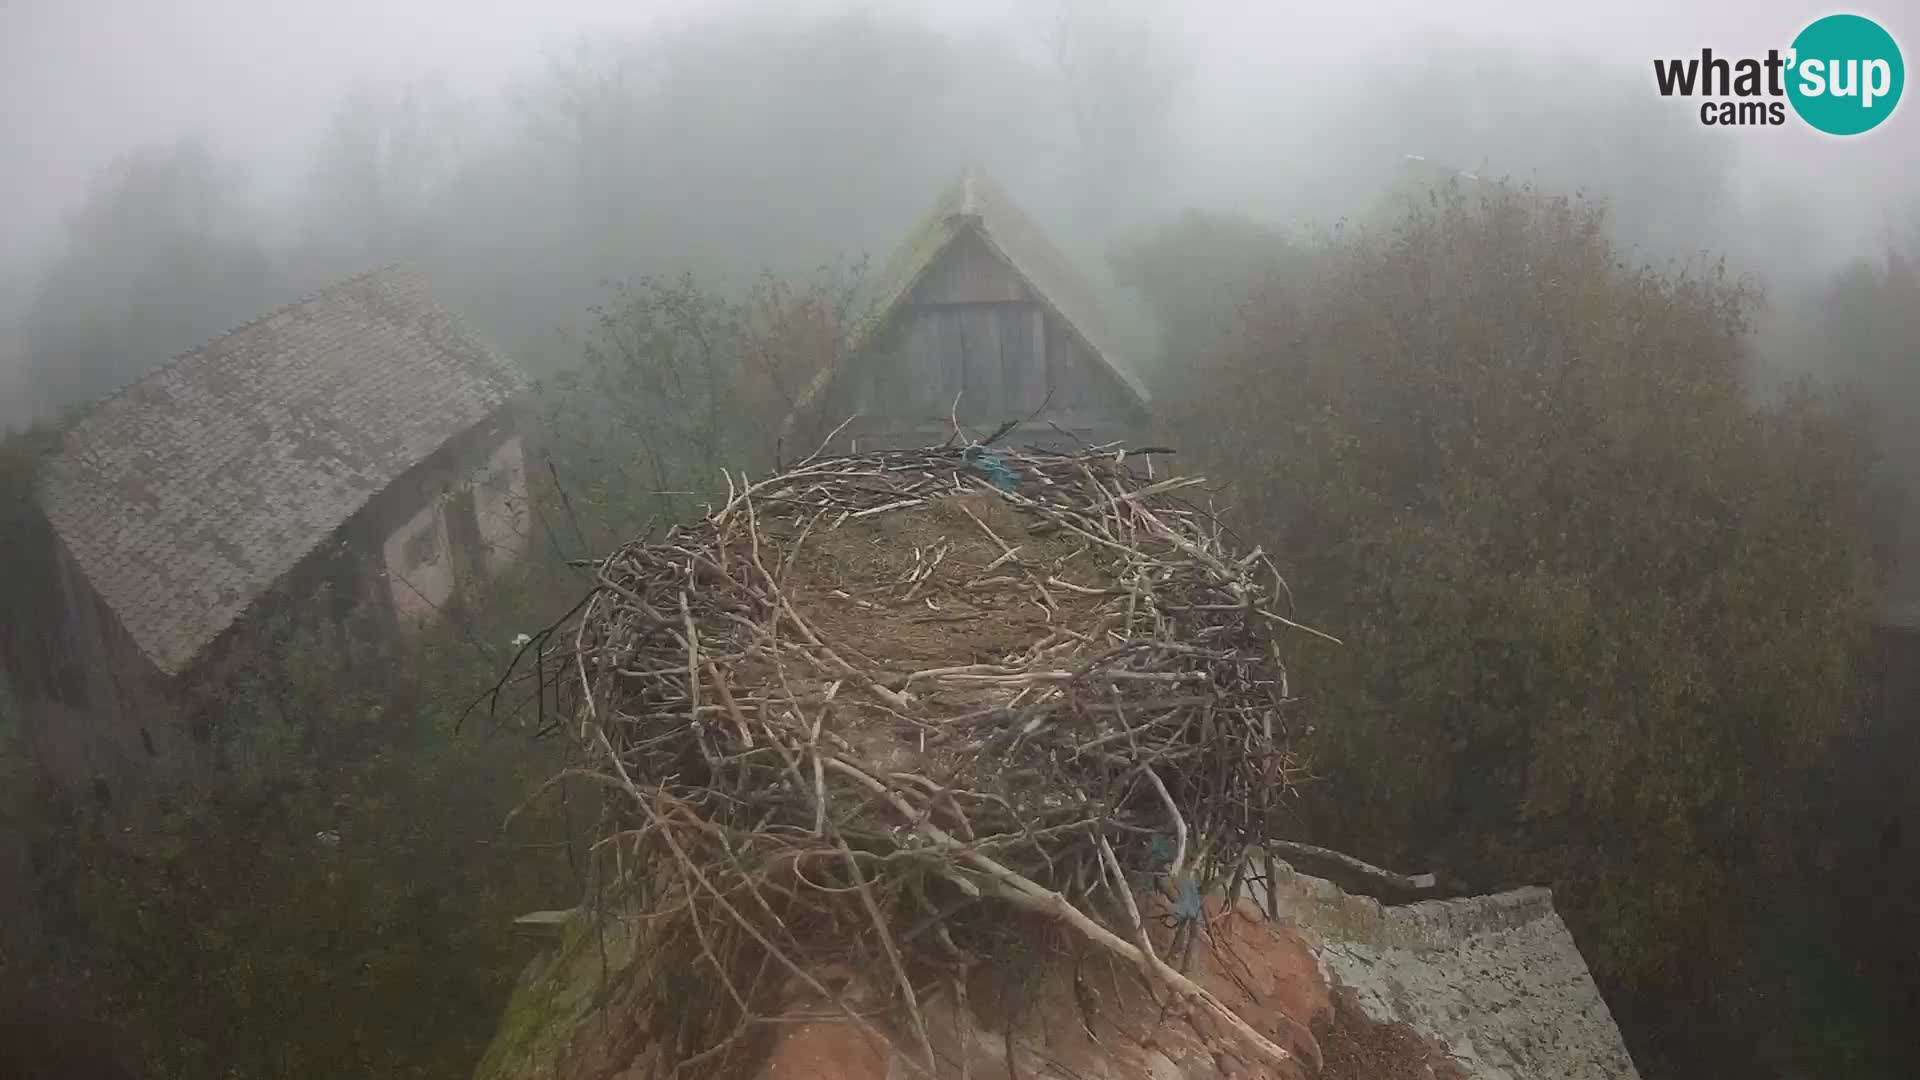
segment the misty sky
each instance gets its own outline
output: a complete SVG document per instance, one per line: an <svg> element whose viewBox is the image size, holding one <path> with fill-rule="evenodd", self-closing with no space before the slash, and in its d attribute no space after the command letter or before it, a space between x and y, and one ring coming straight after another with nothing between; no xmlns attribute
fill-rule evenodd
<svg viewBox="0 0 1920 1080"><path fill-rule="evenodd" d="M438 71L461 89L483 95L588 32L639 32L716 4L711 0L12 0L0 0L0 140L8 165L0 174L0 232L13 248L38 247L97 166L134 144L199 130L270 185L288 171L343 91L356 80ZM1709 44L1728 51L1778 45L1831 4L1815 0L1614 0L1604 4L1563 5L1579 15L1559 16L1542 0L1467 0L1442 18L1426 0L1361 0L1340 4L1187 0L1170 32L1191 51L1190 102L1198 124L1225 114L1245 123L1247 107L1305 114L1367 94L1367 64L1408 34L1440 41L1454 35L1537 51L1579 53L1599 65L1648 71L1652 54L1681 53ZM1743 141L1768 175L1853 190L1890 191L1894 175L1920 164L1920 105L1907 101L1887 128L1850 143L1776 130L1745 132ZM1014 0L897 1L951 27L1003 27L1016 36L1033 27L1033 6ZM1914 52L1920 45L1920 12L1901 20L1885 2L1852 9L1880 17ZM852 6L827 0L787 0L775 6L832 9Z"/></svg>

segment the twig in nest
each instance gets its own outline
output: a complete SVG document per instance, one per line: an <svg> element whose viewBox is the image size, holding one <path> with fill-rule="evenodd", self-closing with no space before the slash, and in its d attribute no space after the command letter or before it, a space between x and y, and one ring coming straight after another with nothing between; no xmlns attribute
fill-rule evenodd
<svg viewBox="0 0 1920 1080"><path fill-rule="evenodd" d="M750 972L784 972L852 1017L856 1011L812 972L847 971L891 1003L858 1013L865 1030L899 1035L915 1070L934 1067L921 973L950 969L956 957L993 963L996 923L1012 910L1040 915L1225 1024L1263 1060L1290 1066L1293 1058L1154 952L1128 873L1167 869L1175 882L1240 883L1246 851L1272 840L1269 806L1303 776L1274 717L1292 705L1278 643L1299 623L1275 611L1277 572L1262 552L1233 553L1217 521L1178 500L1191 482L1141 478L1116 448L1077 453L996 450L1014 480L982 477L970 447L824 456L824 447L798 465L759 480L729 476L724 503L700 521L625 545L593 564L596 585L571 628L572 663L536 664L536 679L575 726L586 761L571 768L609 793L589 875L595 883L647 874L636 904L660 934L684 934L729 986L701 1003L727 1015L687 1017L686 1061L710 1062L755 1019ZM923 626L896 618L922 600L965 596L975 620L1008 630L990 655L938 656L902 667L867 655L886 651L886 634L854 639L850 627ZM819 576L867 571L822 556L857 530L906 521L919 528L945 505L970 520L908 560L888 561L847 587ZM1030 603L1046 613L1024 641L1010 613ZM979 499L1004 499L1015 525L978 513Z"/></svg>

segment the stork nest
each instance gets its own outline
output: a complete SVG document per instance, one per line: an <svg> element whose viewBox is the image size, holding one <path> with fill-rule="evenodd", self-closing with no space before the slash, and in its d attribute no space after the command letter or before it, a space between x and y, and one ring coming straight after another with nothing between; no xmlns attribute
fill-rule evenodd
<svg viewBox="0 0 1920 1080"><path fill-rule="evenodd" d="M594 565L598 587L548 650L566 669L565 709L586 753L572 771L607 790L597 849L624 902L649 920L652 947L685 961L651 1025L687 1075L718 1075L746 1067L763 1024L806 996L887 1037L927 1073L937 1062L920 1010L933 994L966 993L960 972L1018 944L1012 926L1040 922L1132 965L1157 986L1219 1017L1276 1065L1289 1056L1180 974L1181 958L1204 929L1204 895L1238 896L1301 770L1288 746L1294 706L1279 640L1296 629L1286 585L1266 554L1232 552L1213 516L1180 496L1201 481L1153 477L1151 453L1002 451L973 446L821 458L731 490L725 503L696 524L628 544Z"/></svg>

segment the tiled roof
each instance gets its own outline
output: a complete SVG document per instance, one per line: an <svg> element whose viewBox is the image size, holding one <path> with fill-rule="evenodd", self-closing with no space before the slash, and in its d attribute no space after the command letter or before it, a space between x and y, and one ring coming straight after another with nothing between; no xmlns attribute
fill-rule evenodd
<svg viewBox="0 0 1920 1080"><path fill-rule="evenodd" d="M945 191L870 285L863 311L843 352L843 362L860 356L924 275L953 242L969 231L977 232L1087 344L1143 407L1150 401L1148 389L1117 346L1092 287L1064 255L998 184L980 170L969 168ZM812 402L842 369L838 365L822 371L800 397L800 410Z"/></svg>
<svg viewBox="0 0 1920 1080"><path fill-rule="evenodd" d="M353 279L245 325L96 403L72 424L43 474L40 497L47 516L86 576L150 660L164 673L178 674L255 600L393 480L496 410L525 385L517 368L430 301L413 273L390 267Z"/></svg>

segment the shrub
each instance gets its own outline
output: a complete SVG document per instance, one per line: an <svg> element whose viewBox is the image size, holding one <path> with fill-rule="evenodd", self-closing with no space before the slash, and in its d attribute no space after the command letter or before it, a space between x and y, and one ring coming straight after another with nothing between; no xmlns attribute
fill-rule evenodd
<svg viewBox="0 0 1920 1080"><path fill-rule="evenodd" d="M1805 810L1804 785L1822 742L1842 723L1871 600L1866 439L1859 421L1805 388L1756 407L1742 388L1743 332L1757 298L1719 272L1689 277L1626 267L1610 245L1598 207L1499 186L1438 194L1386 230L1352 230L1312 254L1316 272L1298 285L1270 284L1228 338L1195 363L1166 411L1174 440L1231 487L1235 524L1281 551L1306 616L1347 642L1316 657L1299 680L1313 696L1323 797L1308 811L1316 831L1390 863L1440 861L1475 885L1549 881L1598 971L1622 977L1677 975L1679 943L1708 944L1715 912L1747 875L1788 864Z"/></svg>
<svg viewBox="0 0 1920 1080"><path fill-rule="evenodd" d="M828 267L807 278L788 280L763 273L738 297L711 289L689 275L614 287L609 303L595 307L580 366L557 377L543 396L545 422L565 485L595 534L590 543L609 548L641 530L648 519L663 523L684 518L726 484L721 470L759 470L775 462L777 431L811 377L832 362L844 335L859 276L857 268Z"/></svg>
<svg viewBox="0 0 1920 1080"><path fill-rule="evenodd" d="M126 1031L151 1077L452 1076L471 1067L528 952L514 936L510 920L528 910L569 904L579 890L557 841L566 824L550 803L535 808L509 834L501 822L557 764L557 741L528 742L524 724L490 725L484 714L454 734L462 709L497 677L501 652L475 647L478 640L506 645L516 624L501 618L433 629L377 668L355 660L323 627L272 623L279 661L270 672L232 684L217 727L224 771L206 790L150 786L105 808L76 795L21 784L0 794L0 819L32 845L30 920L0 935L0 979L85 975ZM535 609L529 598L502 596L500 615Z"/></svg>

